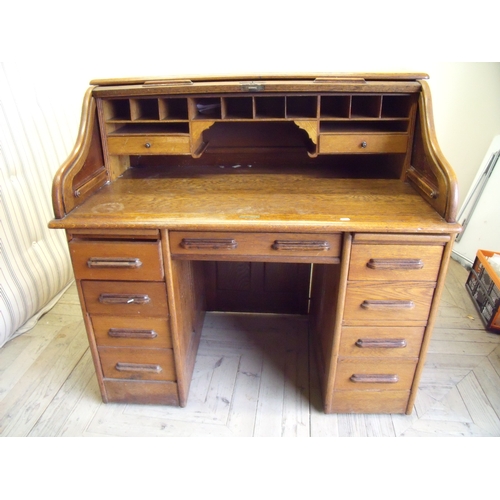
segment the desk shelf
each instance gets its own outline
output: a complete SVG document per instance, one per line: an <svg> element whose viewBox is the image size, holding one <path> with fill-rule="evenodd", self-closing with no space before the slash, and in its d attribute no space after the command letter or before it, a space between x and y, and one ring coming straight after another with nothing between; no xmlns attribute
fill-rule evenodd
<svg viewBox="0 0 500 500"><path fill-rule="evenodd" d="M126 122L120 122L120 126L108 134L109 137L115 136L138 135L161 135L165 134L167 135L178 134L189 135L189 122L176 122L172 121L168 122L148 121L144 121L142 122L136 122L132 123Z"/></svg>
<svg viewBox="0 0 500 500"><path fill-rule="evenodd" d="M117 98L104 100L104 118L106 123L145 121L232 120L265 120L269 119L284 120L304 119L317 120L363 120L410 119L415 99L413 95L267 95L263 96L220 96L156 98L152 97L127 99Z"/></svg>
<svg viewBox="0 0 500 500"><path fill-rule="evenodd" d="M320 134L347 134L355 132L378 133L385 133L389 132L396 133L408 133L409 124L410 124L409 120L390 119L386 120L352 120L320 121Z"/></svg>
<svg viewBox="0 0 500 500"><path fill-rule="evenodd" d="M295 147L305 147L311 158L321 154L338 154L351 151L351 145L347 148L327 145L333 141L329 136L321 140L322 135L331 135L363 133L397 133L408 134L414 115L415 96L411 94L361 94L281 94L225 95L136 97L128 99L118 98L103 99L102 104L106 135L110 137L129 135L133 136L144 135L146 144L150 135L189 134L190 147L183 146L181 154L190 154L196 158L205 154L210 144L204 133L217 122L294 122L297 127L306 131L309 139L305 143L301 139ZM404 152L409 141L399 142L397 149L390 148L389 152ZM382 146L359 151L364 153L381 152ZM111 148L111 151L128 151L134 155L134 149ZM361 144L367 141L361 137L352 139ZM141 146L135 154L146 154ZM178 149L174 148L170 154L174 154ZM147 154L154 154L151 149Z"/></svg>

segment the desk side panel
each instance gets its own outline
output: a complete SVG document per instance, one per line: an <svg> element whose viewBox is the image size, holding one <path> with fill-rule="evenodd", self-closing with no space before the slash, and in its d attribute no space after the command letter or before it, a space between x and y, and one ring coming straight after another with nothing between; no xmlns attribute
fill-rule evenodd
<svg viewBox="0 0 500 500"><path fill-rule="evenodd" d="M179 403L182 408L186 405L196 357L199 345L206 307L203 263L195 261L177 261L171 259L168 242L168 231L162 231L162 241L167 287L171 316L172 337L179 395Z"/></svg>
<svg viewBox="0 0 500 500"><path fill-rule="evenodd" d="M448 222L452 223L456 221L458 202L458 185L455 173L442 153L437 140L434 123L430 90L428 83L422 81L422 90L419 100L419 110L415 132L411 164L406 174L408 179L423 198Z"/></svg>
<svg viewBox="0 0 500 500"><path fill-rule="evenodd" d="M82 110L81 121L76 143L73 150L65 162L61 165L54 178L52 192L53 209L56 219L61 219L76 207L80 205L108 181L108 175L104 163L95 101L92 95L93 88L89 88L85 95Z"/></svg>

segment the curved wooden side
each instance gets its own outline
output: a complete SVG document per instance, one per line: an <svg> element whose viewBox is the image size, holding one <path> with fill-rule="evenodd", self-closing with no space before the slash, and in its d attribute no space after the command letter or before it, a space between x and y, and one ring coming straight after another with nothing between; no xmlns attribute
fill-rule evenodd
<svg viewBox="0 0 500 500"><path fill-rule="evenodd" d="M407 177L421 194L447 222L452 223L456 222L458 199L458 185L454 171L443 155L437 141L434 125L430 89L427 81L421 81L422 90L419 100L419 113L414 142L414 151L412 157L412 165L407 172Z"/></svg>
<svg viewBox="0 0 500 500"><path fill-rule="evenodd" d="M52 192L52 199L55 218L62 218L91 195L95 191L107 182L108 177L104 162L96 111L96 104L92 95L93 87L90 87L85 93L79 130L75 146L66 161L61 165L54 178Z"/></svg>

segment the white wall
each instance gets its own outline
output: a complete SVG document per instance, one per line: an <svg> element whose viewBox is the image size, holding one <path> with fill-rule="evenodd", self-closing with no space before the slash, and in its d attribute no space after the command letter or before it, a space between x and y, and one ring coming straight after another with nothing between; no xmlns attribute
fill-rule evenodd
<svg viewBox="0 0 500 500"><path fill-rule="evenodd" d="M47 225L53 214L50 194L55 170L65 159L74 144L77 124L73 110L65 101L60 101L55 93L36 83L23 67L8 69L0 63L0 347L11 338L33 327L36 319L53 305L54 297L73 280L66 239L63 232L49 230Z"/></svg>
<svg viewBox="0 0 500 500"><path fill-rule="evenodd" d="M500 62L492 63L440 63L429 64L425 71L429 72L433 101L436 130L439 143L444 154L455 170L459 181L460 203L464 200L469 188L494 136L500 134Z"/></svg>

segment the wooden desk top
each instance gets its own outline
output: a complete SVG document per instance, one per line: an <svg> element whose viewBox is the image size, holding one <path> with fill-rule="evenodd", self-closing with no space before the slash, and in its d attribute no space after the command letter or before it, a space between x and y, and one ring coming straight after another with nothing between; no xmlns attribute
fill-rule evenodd
<svg viewBox="0 0 500 500"><path fill-rule="evenodd" d="M129 169L116 181L106 186L64 218L52 221L50 226L54 228L163 228L191 230L212 230L322 232L334 231L442 233L459 232L459 224L449 224L408 185L396 179L358 179L338 178L323 167L283 169L243 165L225 165L221 166L146 167Z"/></svg>

